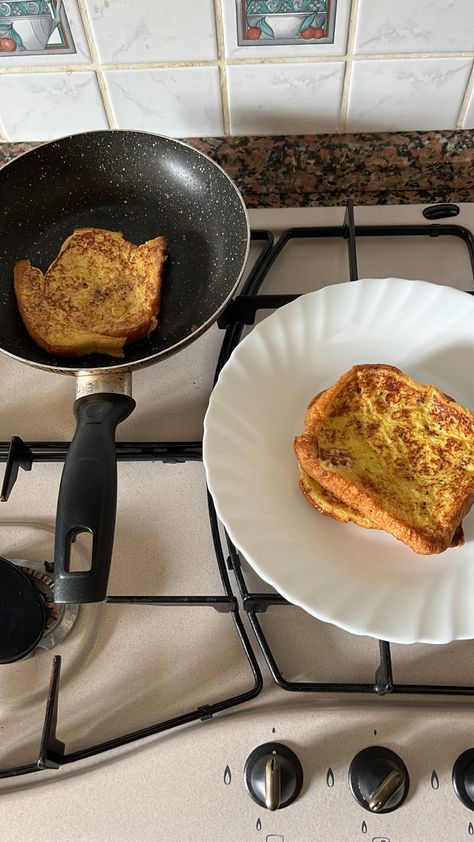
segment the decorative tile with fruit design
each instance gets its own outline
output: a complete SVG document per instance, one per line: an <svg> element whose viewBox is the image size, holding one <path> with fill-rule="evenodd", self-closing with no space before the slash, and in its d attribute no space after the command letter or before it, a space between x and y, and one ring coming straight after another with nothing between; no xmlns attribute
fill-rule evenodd
<svg viewBox="0 0 474 842"><path fill-rule="evenodd" d="M237 6L238 42L239 46L274 45L287 45L324 44L333 43L337 0L236 0Z"/></svg>
<svg viewBox="0 0 474 842"><path fill-rule="evenodd" d="M0 2L0 55L4 57L9 55L21 56L63 54L77 53L64 6L63 0L36 0L29 2Z"/></svg>

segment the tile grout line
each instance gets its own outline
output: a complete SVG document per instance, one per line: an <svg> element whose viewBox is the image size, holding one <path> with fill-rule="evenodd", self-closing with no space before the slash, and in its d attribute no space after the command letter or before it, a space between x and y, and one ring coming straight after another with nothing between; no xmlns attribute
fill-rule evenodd
<svg viewBox="0 0 474 842"><path fill-rule="evenodd" d="M462 58L468 57L470 58L474 57L474 51L444 52L434 52L423 52L403 53L399 52L387 53L370 53L368 54L360 53L352 55L351 58L356 61L369 60L369 61L378 60L384 60L425 59Z"/></svg>
<svg viewBox="0 0 474 842"><path fill-rule="evenodd" d="M173 62L123 63L112 64L95 62L79 65L30 65L22 67L17 66L6 69L0 69L0 75L7 75L41 73L67 73L69 74L90 71L100 72L106 70L133 70L163 68L198 67L217 66L217 61L213 60L205 61L191 61Z"/></svg>
<svg viewBox="0 0 474 842"><path fill-rule="evenodd" d="M69 75L78 72L92 72L96 70L95 65L91 63L80 65L35 65L17 66L9 68L0 68L0 76L17 75L43 74L65 73Z"/></svg>
<svg viewBox="0 0 474 842"><path fill-rule="evenodd" d="M224 71L227 66L270 64L312 64L342 62L378 61L389 60L418 60L452 58L467 58L474 59L474 52L458 53L415 53L363 54L351 55L347 54L312 56L256 57L215 60L193 60L169 62L154 62L120 63L113 64L96 62L72 65L31 65L0 68L0 75L16 75L38 73L69 73L91 72L101 73L102 71L177 68L206 67L219 67L222 63Z"/></svg>
<svg viewBox="0 0 474 842"><path fill-rule="evenodd" d="M347 42L345 71L344 78L339 115L338 132L344 134L347 130L347 117L352 73L353 51L355 40L359 4L359 0L352 0Z"/></svg>
<svg viewBox="0 0 474 842"><path fill-rule="evenodd" d="M214 12L216 32L218 59L217 63L219 71L223 125L223 132L226 137L230 135L230 116L227 75L227 68L225 52L225 41L221 0L214 0Z"/></svg>
<svg viewBox="0 0 474 842"><path fill-rule="evenodd" d="M311 56L305 56L263 57L227 59L227 65L252 64L257 64L262 63L266 64L287 63L291 64L304 63L318 63L339 61L343 60L350 61L370 61L418 59L423 60L429 59L458 58L474 58L474 51L457 52L429 53L382 53L360 54L350 54L349 48L346 53L329 55Z"/></svg>
<svg viewBox="0 0 474 842"><path fill-rule="evenodd" d="M8 135L8 134L5 129L2 119L0 114L0 143L3 142L9 142Z"/></svg>
<svg viewBox="0 0 474 842"><path fill-rule="evenodd" d="M77 0L77 3L82 21L86 38L92 59L92 63L91 68L95 71L97 82L101 96L106 117L109 124L109 128L113 129L117 127L113 111L107 90L105 79L103 72L94 38L93 33L86 6L86 0Z"/></svg>
<svg viewBox="0 0 474 842"><path fill-rule="evenodd" d="M474 91L474 61L473 63L462 102L460 108L457 121L456 122L456 129L462 129L466 114L467 110L469 104Z"/></svg>

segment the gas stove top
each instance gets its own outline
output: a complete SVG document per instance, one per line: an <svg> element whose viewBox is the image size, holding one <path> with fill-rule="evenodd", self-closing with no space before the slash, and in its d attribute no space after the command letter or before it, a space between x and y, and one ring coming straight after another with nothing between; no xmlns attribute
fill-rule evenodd
<svg viewBox="0 0 474 842"><path fill-rule="evenodd" d="M399 646L352 635L318 621L283 600L252 571L227 540L207 496L200 449L202 422L215 374L252 323L295 295L352 278L394 276L432 280L474 292L474 206L461 204L459 216L427 220L420 206L355 208L353 221L350 208L251 211L252 247L242 294L217 325L181 354L134 376L135 413L119 428L117 526L107 603L66 608L66 622L49 614L38 647L24 659L0 666L1 801L12 839L28 840L66 832L71 840L135 839L304 841L309 839L462 840L474 834L474 814L457 798L450 779L456 759L473 746L469 735L474 691L473 642L465 641L443 646ZM5 357L0 359L4 406L0 418L0 459L8 460L6 501L0 508L0 555L46 589L53 549L55 511L63 458L72 433L73 379L30 369ZM301 764L300 792L289 806L272 811L264 807L266 757L276 750L283 773L279 800L274 769L266 793L284 803L292 797L284 751L292 750ZM390 751L402 762L402 780L391 777L392 800L381 792L382 809L367 810L369 800L397 768ZM74 548L78 568L88 556L82 535ZM472 759L469 755L457 768L460 792ZM56 795L54 811L48 805L47 792ZM363 750L378 749L352 764Z"/></svg>

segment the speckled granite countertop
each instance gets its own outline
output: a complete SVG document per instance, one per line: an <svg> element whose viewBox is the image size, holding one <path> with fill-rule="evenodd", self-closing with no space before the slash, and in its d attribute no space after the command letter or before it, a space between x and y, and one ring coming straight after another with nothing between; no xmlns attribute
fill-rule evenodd
<svg viewBox="0 0 474 842"><path fill-rule="evenodd" d="M268 207L326 206L343 204L348 197L361 204L430 203L440 201L474 202L474 169L473 164L474 132L465 130L344 135L319 135L272 137L194 138L187 141L208 154L222 166L236 182L249 208ZM37 144L0 143L0 167Z"/></svg>

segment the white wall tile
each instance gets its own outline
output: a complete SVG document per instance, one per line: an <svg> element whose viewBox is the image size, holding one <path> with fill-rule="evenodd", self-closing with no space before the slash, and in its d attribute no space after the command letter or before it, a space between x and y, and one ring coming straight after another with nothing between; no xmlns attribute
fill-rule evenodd
<svg viewBox="0 0 474 842"><path fill-rule="evenodd" d="M53 65L77 65L89 63L91 59L81 19L76 0L63 0L63 6L71 31L76 53L67 53L52 51L38 55L34 55L18 50L12 53L7 53L0 51L0 69L12 67L20 67L26 65L44 66ZM31 23L26 19L17 26L20 36L31 27ZM56 41L53 34L50 41Z"/></svg>
<svg viewBox="0 0 474 842"><path fill-rule="evenodd" d="M239 135L250 134L274 134L331 132L337 130L344 71L344 62L327 62L329 63L302 64L238 65L228 67L231 134Z"/></svg>
<svg viewBox="0 0 474 842"><path fill-rule="evenodd" d="M101 61L106 63L162 62L188 60L211 60L217 57L213 0L140 0L136 3L129 0L86 0L89 15Z"/></svg>
<svg viewBox="0 0 474 842"><path fill-rule="evenodd" d="M470 59L435 58L422 59L355 61L352 66L347 125L347 131L387 131L449 129L454 128L463 98L472 63Z"/></svg>
<svg viewBox="0 0 474 842"><path fill-rule="evenodd" d="M306 42L297 46L255 42L255 46L237 47L237 0L66 0L62 0L75 43L76 53L22 54L20 50L7 54L0 49L0 120L9 139L23 141L49 139L70 132L107 127L107 121L95 74L77 68L92 61L83 27L80 9L88 14L101 63L109 66L104 72L111 104L118 126L154 131L177 137L224 134L214 11L222 7L227 71L231 134L327 133L338 130L349 22L352 0L337 0L335 43ZM444 58L443 52L471 52L474 48L474 0L359 0L355 52L352 63L346 130L351 131L393 131L455 128L472 64L471 57ZM385 53L427 53L436 53L431 58L384 58ZM474 92L464 117L464 128L474 128ZM327 56L329 61L298 61ZM21 65L37 69L22 74ZM41 73L41 68L57 68L53 73ZM376 53L382 56L370 60L364 57ZM194 66L174 67L176 61ZM287 64L281 58L296 59Z"/></svg>
<svg viewBox="0 0 474 842"><path fill-rule="evenodd" d="M9 140L18 141L50 140L71 133L108 128L108 124L104 110L95 74L91 72L57 73L45 73L37 72L29 74L5 74L0 77L0 121Z"/></svg>
<svg viewBox="0 0 474 842"><path fill-rule="evenodd" d="M344 55L346 50L350 9L351 4L350 0L338 0L337 4L334 44L317 44L310 42L294 45L278 46L266 43L255 46L238 46L237 35L237 13L235 0L222 0L225 46L225 50L227 58L253 58L257 57L266 58L333 55Z"/></svg>
<svg viewBox="0 0 474 842"><path fill-rule="evenodd" d="M464 129L474 129L474 89L471 94L464 119L463 126Z"/></svg>
<svg viewBox="0 0 474 842"><path fill-rule="evenodd" d="M197 136L220 136L223 132L221 100L218 69L214 67L188 67L133 70L111 70L105 72L107 87L118 128L129 128L150 131L176 137Z"/></svg>
<svg viewBox="0 0 474 842"><path fill-rule="evenodd" d="M474 47L474 0L394 0L360 0L357 24L355 48L355 53L399 53L472 51Z"/></svg>

